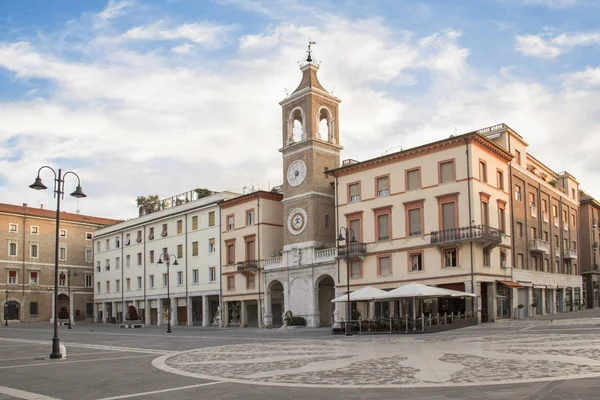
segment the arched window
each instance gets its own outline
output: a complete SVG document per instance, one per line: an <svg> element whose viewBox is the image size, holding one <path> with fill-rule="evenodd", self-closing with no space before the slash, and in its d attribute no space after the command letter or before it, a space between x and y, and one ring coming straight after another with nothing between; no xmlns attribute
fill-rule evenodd
<svg viewBox="0 0 600 400"><path fill-rule="evenodd" d="M305 139L304 124L304 116L302 110L299 108L295 108L292 112L290 116L288 130L288 144L301 141L301 140Z"/></svg>
<svg viewBox="0 0 600 400"><path fill-rule="evenodd" d="M333 133L331 123L331 117L329 112L324 106L319 110L318 119L318 133L317 138L326 141L331 141L331 137Z"/></svg>

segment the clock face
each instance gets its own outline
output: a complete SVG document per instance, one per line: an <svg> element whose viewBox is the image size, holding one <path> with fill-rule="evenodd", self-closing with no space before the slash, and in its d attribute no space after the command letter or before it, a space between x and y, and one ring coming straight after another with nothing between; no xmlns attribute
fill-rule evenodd
<svg viewBox="0 0 600 400"><path fill-rule="evenodd" d="M307 215L304 209L297 208L291 211L288 217L288 229L292 234L297 235L303 232L306 227Z"/></svg>
<svg viewBox="0 0 600 400"><path fill-rule="evenodd" d="M307 170L306 164L301 160L297 160L292 162L289 167L287 173L287 179L289 184L294 187L300 185L304 180L306 176Z"/></svg>

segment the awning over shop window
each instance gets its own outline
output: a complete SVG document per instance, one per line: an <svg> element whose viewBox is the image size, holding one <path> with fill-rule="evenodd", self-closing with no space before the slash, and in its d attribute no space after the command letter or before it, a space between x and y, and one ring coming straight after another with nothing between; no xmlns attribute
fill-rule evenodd
<svg viewBox="0 0 600 400"><path fill-rule="evenodd" d="M523 288L524 286L516 282L510 281L504 281L498 280L497 282L505 285L510 288Z"/></svg>

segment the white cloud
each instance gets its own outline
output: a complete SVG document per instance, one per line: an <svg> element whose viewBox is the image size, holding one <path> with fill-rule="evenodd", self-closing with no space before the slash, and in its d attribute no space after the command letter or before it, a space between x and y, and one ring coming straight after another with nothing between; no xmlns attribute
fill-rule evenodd
<svg viewBox="0 0 600 400"><path fill-rule="evenodd" d="M100 12L96 14L96 18L103 21L114 19L126 13L128 8L129 8L134 4L130 1L120 0L109 0L107 6Z"/></svg>
<svg viewBox="0 0 600 400"><path fill-rule="evenodd" d="M589 67L582 71L565 74L563 76L563 80L566 85L571 86L576 86L580 85L584 86L600 86L600 67L593 68Z"/></svg>
<svg viewBox="0 0 600 400"><path fill-rule="evenodd" d="M149 41L164 40L188 40L195 43L213 46L218 45L225 41L228 32L232 30L234 26L228 26L218 25L211 22L193 23L185 24L169 28L168 29L163 21L158 21L150 25L136 27L127 31L117 38L121 40L145 40Z"/></svg>
<svg viewBox="0 0 600 400"><path fill-rule="evenodd" d="M185 43L171 48L171 52L178 54L186 54L191 52L194 46L188 43Z"/></svg>
<svg viewBox="0 0 600 400"><path fill-rule="evenodd" d="M516 50L526 55L547 58L555 58L566 52L570 51L575 47L596 45L600 44L600 32L594 32L590 33L563 33L552 38L544 38L548 35L518 35L515 39L515 44Z"/></svg>
<svg viewBox="0 0 600 400"><path fill-rule="evenodd" d="M521 0L522 4L529 5L543 5L552 8L563 8L583 3L583 0Z"/></svg>

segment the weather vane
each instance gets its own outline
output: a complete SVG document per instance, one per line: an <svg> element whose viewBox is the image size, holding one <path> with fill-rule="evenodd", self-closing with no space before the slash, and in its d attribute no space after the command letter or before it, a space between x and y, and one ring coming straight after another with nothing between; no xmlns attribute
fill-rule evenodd
<svg viewBox="0 0 600 400"><path fill-rule="evenodd" d="M315 61L312 50L312 45L316 45L316 42L311 40L309 36L308 46L305 59L298 63L302 66L311 63L318 66L320 62Z"/></svg>

